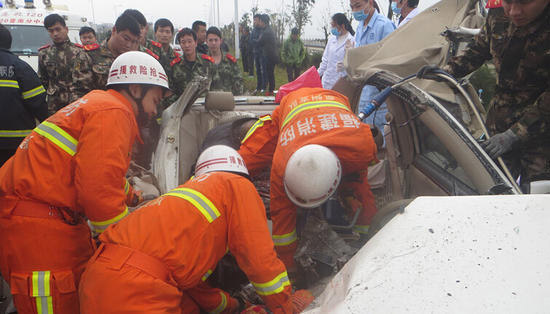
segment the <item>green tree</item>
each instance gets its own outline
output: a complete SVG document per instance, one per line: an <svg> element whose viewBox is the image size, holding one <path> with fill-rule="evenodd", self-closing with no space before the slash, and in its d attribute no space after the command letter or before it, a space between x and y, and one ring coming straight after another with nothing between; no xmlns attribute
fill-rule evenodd
<svg viewBox="0 0 550 314"><path fill-rule="evenodd" d="M249 27L247 28L251 29L251 22L250 15L247 11L247 13L243 14L239 23L241 27Z"/></svg>
<svg viewBox="0 0 550 314"><path fill-rule="evenodd" d="M271 13L269 14L270 18L270 24L278 40L278 44L280 45L284 40L285 33L289 23L290 17L288 14L283 12L284 13Z"/></svg>
<svg viewBox="0 0 550 314"><path fill-rule="evenodd" d="M223 26L220 31L221 31L223 40L229 47L233 52L235 48L234 45L234 39L235 41L234 32L234 24L232 21L231 23Z"/></svg>
<svg viewBox="0 0 550 314"><path fill-rule="evenodd" d="M311 10L314 4L315 4L315 0L293 0L292 12L291 13L294 20L294 24L301 34L304 27L307 23L311 21Z"/></svg>

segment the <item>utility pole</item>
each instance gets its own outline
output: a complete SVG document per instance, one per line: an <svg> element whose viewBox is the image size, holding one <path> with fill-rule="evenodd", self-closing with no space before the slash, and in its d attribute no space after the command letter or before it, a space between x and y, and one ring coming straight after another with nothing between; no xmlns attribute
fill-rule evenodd
<svg viewBox="0 0 550 314"><path fill-rule="evenodd" d="M234 21L235 41L235 55L237 59L240 58L240 51L239 46L240 42L239 33L239 25L238 6L238 0L234 0Z"/></svg>
<svg viewBox="0 0 550 314"><path fill-rule="evenodd" d="M93 1L95 0L90 0L92 12L92 18L94 25L94 26L98 27L96 26L95 13L94 5Z"/></svg>
<svg viewBox="0 0 550 314"><path fill-rule="evenodd" d="M216 2L216 7L217 23L217 27L221 27L220 16L220 1L218 0Z"/></svg>

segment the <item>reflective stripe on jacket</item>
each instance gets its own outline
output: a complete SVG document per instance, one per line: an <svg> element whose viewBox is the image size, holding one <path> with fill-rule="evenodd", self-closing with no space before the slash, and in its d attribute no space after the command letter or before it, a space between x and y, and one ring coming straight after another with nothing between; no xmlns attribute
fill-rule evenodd
<svg viewBox="0 0 550 314"><path fill-rule="evenodd" d="M256 169L271 165L270 186L270 211L273 224L273 233L272 238L279 257L290 270L294 265L294 254L297 247L296 220L296 206L292 204L286 195L283 183L284 173L288 159L297 150L304 145L315 144L326 146L338 156L342 165L343 175L367 170L371 161L376 159L376 148L369 126L359 122L358 118L352 113L346 97L334 91L320 88L302 88L287 95L273 112L270 122L257 129L243 142L239 151L247 166ZM365 215L366 219L359 218L361 225L366 226L375 212L374 198L366 179L353 188L360 190L365 209L361 215ZM341 186L346 186L347 182L342 182Z"/></svg>
<svg viewBox="0 0 550 314"><path fill-rule="evenodd" d="M236 174L225 172L212 172L191 179L181 186L148 203L117 224L114 228L110 228L100 236L101 242L114 243L132 248L159 259L167 265L179 287L184 292L201 286L222 257L227 253L227 247L271 311L278 313L285 311L291 312L290 293L291 288L283 263L277 258L267 225L265 209L259 196L250 180ZM209 311L221 309L222 301L219 294L214 293L213 301L203 301L209 304L200 304L202 308Z"/></svg>
<svg viewBox="0 0 550 314"><path fill-rule="evenodd" d="M126 197L124 189L125 175L129 165L132 146L138 134L137 125L132 107L125 97L113 90L106 91L93 91L77 101L65 107L35 128L18 150L16 156L8 161L0 170L0 194L7 199L27 199L37 201L55 206L68 208L84 214L90 221L96 232L102 232L111 224L118 221L128 214L128 210L125 203ZM0 202L0 213L11 208L1 206L4 202Z"/></svg>
<svg viewBox="0 0 550 314"><path fill-rule="evenodd" d="M9 51L4 49L0 49L0 97L2 100L0 104L0 149L16 149L20 143L26 136L30 134L35 125L35 119L41 121L47 118L48 115L45 90L40 81L37 75L30 66Z"/></svg>

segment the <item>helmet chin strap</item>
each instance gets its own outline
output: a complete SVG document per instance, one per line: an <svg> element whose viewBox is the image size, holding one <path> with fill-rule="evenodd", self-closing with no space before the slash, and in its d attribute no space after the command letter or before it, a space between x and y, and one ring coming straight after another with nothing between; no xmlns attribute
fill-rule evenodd
<svg viewBox="0 0 550 314"><path fill-rule="evenodd" d="M136 103L138 108L138 114L136 118L137 124L140 129L147 126L148 125L150 121L149 116L145 113L143 105L143 100L145 96L145 95L149 89L149 86L142 86L142 90L141 97L137 98L133 96L129 89L127 90L130 95Z"/></svg>

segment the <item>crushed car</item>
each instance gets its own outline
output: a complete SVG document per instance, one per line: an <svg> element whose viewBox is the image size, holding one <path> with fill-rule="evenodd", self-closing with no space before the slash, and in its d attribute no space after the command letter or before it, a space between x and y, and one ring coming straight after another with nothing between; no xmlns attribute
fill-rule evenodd
<svg viewBox="0 0 550 314"><path fill-rule="evenodd" d="M347 289L330 281L355 279L353 272L342 273L351 262L362 265L362 256L373 256L362 252L369 249L378 232L385 229L389 221L406 219L395 217L407 212L415 199L430 196L436 201L451 200L450 196L517 195L522 194L514 181L487 155L477 141L485 134L483 123L485 110L474 87L466 80L458 81L412 80L397 85L424 65L444 63L448 58L460 52L479 30L486 14L485 1L469 0L443 0L423 12L379 43L349 50L345 62L349 76L338 81L334 89L347 96L356 112L362 86L367 84L376 86L381 90L389 86L395 86L386 101L388 108L384 130L385 146L379 153L379 163L369 169L369 180L379 210L369 230L369 242L361 249L353 244L357 237L351 230L355 221L338 214L342 210L340 202L334 198L321 208L309 212L301 223L300 244L295 259L305 275L308 286L320 299L312 306L319 312L330 312L336 301L330 297L334 289ZM197 77L187 88L183 95L163 113L160 137L152 161L152 173L156 179L155 185L161 195L188 180L208 132L218 126L243 119L255 118L272 112L277 105L272 97L233 97L230 93L210 92L203 98L198 98L208 90L208 78ZM258 299L230 257L222 262L211 279L214 285L254 302ZM269 205L269 168L262 175L253 179L265 204ZM339 309L345 309L349 300L361 304L349 290L338 292ZM235 124L236 133L246 132L246 124ZM363 312L371 308L358 307L351 312ZM439 223L450 224L451 219ZM385 246L378 241L377 247Z"/></svg>

